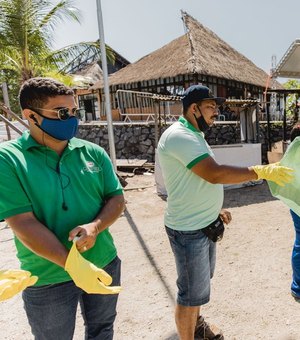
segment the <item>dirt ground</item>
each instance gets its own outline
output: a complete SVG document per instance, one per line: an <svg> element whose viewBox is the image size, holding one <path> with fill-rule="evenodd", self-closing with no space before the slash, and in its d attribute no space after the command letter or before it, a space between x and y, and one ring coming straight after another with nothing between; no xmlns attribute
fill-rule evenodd
<svg viewBox="0 0 300 340"><path fill-rule="evenodd" d="M226 339L231 340L273 339L300 340L300 305L293 300L290 295L291 268L290 259L294 235L292 223L288 208L269 194L267 183L238 189L225 190L225 200L224 207L231 211L234 220L226 229L224 239L219 243L216 270L212 283L211 302L203 307L202 311L207 320L216 324L222 328ZM123 290L119 299L117 319L115 325L115 340L155 339L178 340L173 315L176 292L176 278L174 262L163 226L163 214L166 202L156 195L154 174L149 173L126 179L129 183L126 189L127 210L111 228L121 258L123 262L122 277ZM0 303L0 340L33 339L23 309L20 294L10 300ZM1 260L0 268L18 268L11 231L2 223L0 227L0 250ZM83 325L79 311L74 340L83 339Z"/></svg>

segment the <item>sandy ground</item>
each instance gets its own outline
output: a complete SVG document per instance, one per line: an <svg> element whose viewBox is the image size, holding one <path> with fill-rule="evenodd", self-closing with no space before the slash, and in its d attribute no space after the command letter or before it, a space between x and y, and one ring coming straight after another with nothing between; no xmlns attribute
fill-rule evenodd
<svg viewBox="0 0 300 340"><path fill-rule="evenodd" d="M224 207L229 209L233 216L233 220L226 230L225 236L219 244L216 272L212 282L212 294L210 303L203 307L202 311L208 321L216 324L222 328L226 339L252 340L257 339L283 339L296 340L300 339L300 304L295 302L290 295L290 287L291 275L290 258L294 235L292 223L288 208L270 195L266 183L259 185L238 189L226 190ZM174 340L178 339L173 318L176 289L175 281L176 277L174 264L168 241L163 228L163 213L166 203L156 195L153 173L127 179L129 183L126 189L127 210L111 229L123 263L122 278L123 291L120 295L117 319L115 325L115 340L155 339ZM0 303L0 340L7 339L33 339L23 309L20 294L10 300ZM11 231L2 223L0 227L0 242L1 268L18 268ZM74 339L83 339L83 325L79 311Z"/></svg>

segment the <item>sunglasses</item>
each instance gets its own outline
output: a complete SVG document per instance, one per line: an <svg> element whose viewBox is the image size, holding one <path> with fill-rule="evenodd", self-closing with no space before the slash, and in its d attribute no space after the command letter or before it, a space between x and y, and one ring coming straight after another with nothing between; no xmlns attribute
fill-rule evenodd
<svg viewBox="0 0 300 340"><path fill-rule="evenodd" d="M84 117L85 111L84 109L80 109L76 108L71 109L62 107L63 108L55 109L51 109L35 108L31 108L29 109L36 110L52 112L56 112L57 114L58 119L65 121L69 119L70 117L74 116L79 119L81 119ZM38 112L36 112L36 113L45 118L50 119L54 119L52 118L46 117L41 114Z"/></svg>

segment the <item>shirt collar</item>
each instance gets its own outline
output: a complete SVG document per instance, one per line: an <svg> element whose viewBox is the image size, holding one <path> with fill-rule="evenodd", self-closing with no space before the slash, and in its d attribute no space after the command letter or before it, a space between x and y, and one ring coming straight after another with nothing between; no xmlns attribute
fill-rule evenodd
<svg viewBox="0 0 300 340"><path fill-rule="evenodd" d="M75 137L71 138L68 143L68 147L71 151L72 150L76 148L80 148L85 146L84 142L82 140Z"/></svg>
<svg viewBox="0 0 300 340"><path fill-rule="evenodd" d="M38 147L42 146L42 145L38 143L35 139L31 137L30 133L27 129L22 135L19 140L20 140L25 149L26 150L27 150L34 147Z"/></svg>
<svg viewBox="0 0 300 340"><path fill-rule="evenodd" d="M194 132L196 132L202 135L203 137L204 135L205 134L201 131L195 128L187 119L182 116L180 116L178 120L181 123L187 128Z"/></svg>
<svg viewBox="0 0 300 340"><path fill-rule="evenodd" d="M34 147L40 148L38 147L44 147L43 145L39 143L31 136L29 131L28 130L24 132L20 138L20 140L22 143L26 151L27 150ZM74 137L70 140L69 141L67 147L70 150L74 150L72 149L83 147L84 145L83 141L77 138Z"/></svg>

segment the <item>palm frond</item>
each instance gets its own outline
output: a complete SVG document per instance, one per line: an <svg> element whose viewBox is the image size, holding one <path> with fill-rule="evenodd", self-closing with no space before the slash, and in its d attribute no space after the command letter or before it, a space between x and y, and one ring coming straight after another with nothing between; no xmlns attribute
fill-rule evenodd
<svg viewBox="0 0 300 340"><path fill-rule="evenodd" d="M62 0L55 6L49 9L48 13L46 5L39 13L40 20L36 28L37 30L46 29L53 33L58 24L67 20L71 20L80 23L81 17L81 13L78 8L74 7L74 0ZM44 1L47 2L49 1Z"/></svg>
<svg viewBox="0 0 300 340"><path fill-rule="evenodd" d="M80 42L82 43L74 44L70 45L58 50L54 51L48 55L48 59L55 63L59 69L63 70L67 69L69 64L75 61L79 63L90 58L100 60L101 56L100 48L98 42ZM115 55L110 47L106 45L106 50L107 60L113 63L115 59Z"/></svg>

